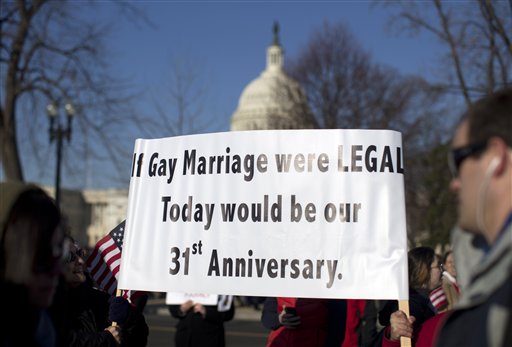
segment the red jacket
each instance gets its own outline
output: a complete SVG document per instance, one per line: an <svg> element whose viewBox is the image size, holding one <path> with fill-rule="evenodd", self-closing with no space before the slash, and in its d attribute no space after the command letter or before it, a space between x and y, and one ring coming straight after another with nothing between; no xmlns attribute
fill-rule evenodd
<svg viewBox="0 0 512 347"><path fill-rule="evenodd" d="M412 346L417 347L431 347L435 346L435 341L437 337L445 319L448 315L448 311L438 314L427 320L422 324L417 333L415 337L414 335L412 341ZM388 325L384 334L382 341L382 347L400 347L400 341L393 341L389 339L389 331L390 327Z"/></svg>
<svg viewBox="0 0 512 347"><path fill-rule="evenodd" d="M301 317L301 325L296 329L288 329L282 326L270 333L266 347L323 347L327 336L327 300L323 299L293 298L277 298L277 306L278 314L282 312L283 304L287 307L296 307L297 315Z"/></svg>
<svg viewBox="0 0 512 347"><path fill-rule="evenodd" d="M361 321L361 317L363 317L366 303L366 300L356 299L348 299L347 302L347 317L345 331L345 337L343 342L342 347L359 347L359 335L358 331Z"/></svg>

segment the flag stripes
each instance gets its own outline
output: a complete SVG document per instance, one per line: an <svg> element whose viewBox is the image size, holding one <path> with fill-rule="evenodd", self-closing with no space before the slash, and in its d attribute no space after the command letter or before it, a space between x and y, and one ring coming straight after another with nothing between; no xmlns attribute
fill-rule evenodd
<svg viewBox="0 0 512 347"><path fill-rule="evenodd" d="M86 261L87 268L90 274L99 287L112 295L116 294L118 274L120 269L121 260L122 244L124 233L125 221L123 221L99 241L96 245L93 251ZM137 291L123 290L121 295L129 300L133 300L143 294L143 292Z"/></svg>

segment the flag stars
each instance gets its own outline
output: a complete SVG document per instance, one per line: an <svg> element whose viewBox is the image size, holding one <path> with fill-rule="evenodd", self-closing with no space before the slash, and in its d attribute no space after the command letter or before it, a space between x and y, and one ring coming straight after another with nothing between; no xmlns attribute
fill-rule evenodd
<svg viewBox="0 0 512 347"><path fill-rule="evenodd" d="M124 230L125 222L123 222L115 228L110 232L110 235L116 244L119 249L122 250L123 239L124 235Z"/></svg>

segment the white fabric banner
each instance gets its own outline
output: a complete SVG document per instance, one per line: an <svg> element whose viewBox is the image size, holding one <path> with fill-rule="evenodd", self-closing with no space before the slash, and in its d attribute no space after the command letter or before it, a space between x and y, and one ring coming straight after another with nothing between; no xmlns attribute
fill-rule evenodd
<svg viewBox="0 0 512 347"><path fill-rule="evenodd" d="M216 293L236 295L330 298L408 299L406 230L403 167L403 153L400 133L387 130L274 130L218 133L136 141L134 150L128 209L122 256L119 287L135 290Z"/></svg>

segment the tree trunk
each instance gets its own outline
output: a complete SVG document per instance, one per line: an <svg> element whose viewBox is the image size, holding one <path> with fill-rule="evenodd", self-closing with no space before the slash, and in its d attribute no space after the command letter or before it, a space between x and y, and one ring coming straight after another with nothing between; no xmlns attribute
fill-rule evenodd
<svg viewBox="0 0 512 347"><path fill-rule="evenodd" d="M18 147L16 128L16 103L19 93L20 81L18 81L18 71L24 44L29 30L32 17L37 12L44 1L38 0L28 4L24 1L20 1L18 5L18 10L20 14L20 21L14 37L10 51L9 61L7 65L7 73L5 83L4 109L1 109L0 138L1 143L2 165L6 180L11 181L23 181L23 174Z"/></svg>
<svg viewBox="0 0 512 347"><path fill-rule="evenodd" d="M0 130L1 148L2 167L4 172L5 178L8 181L23 181L23 177L17 143L14 122L5 123L6 116L2 113L3 123Z"/></svg>

